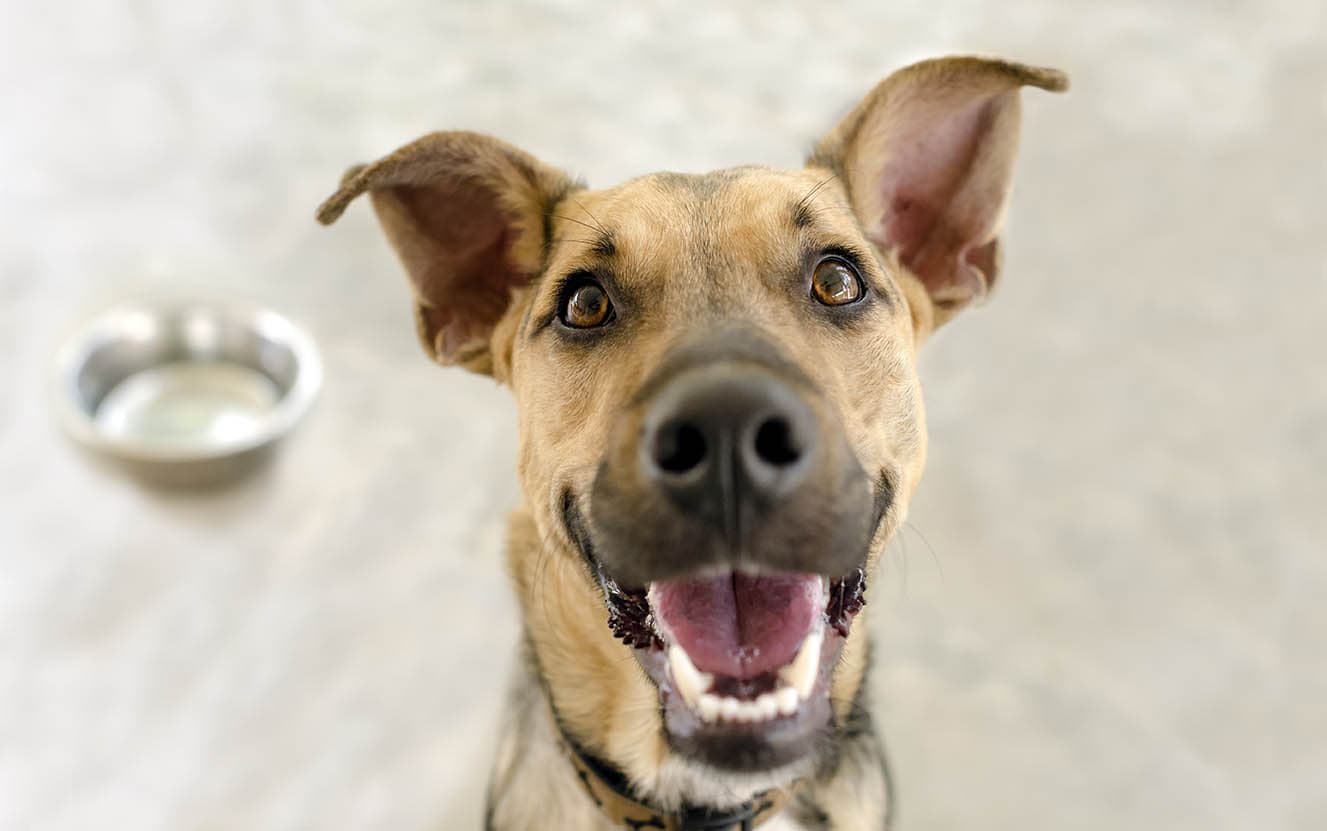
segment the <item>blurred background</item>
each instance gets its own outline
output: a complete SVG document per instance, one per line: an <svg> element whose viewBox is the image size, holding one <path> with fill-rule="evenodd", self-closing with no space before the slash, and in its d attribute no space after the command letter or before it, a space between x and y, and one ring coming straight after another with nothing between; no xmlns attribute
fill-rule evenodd
<svg viewBox="0 0 1327 831"><path fill-rule="evenodd" d="M329 232L311 218L344 169L439 127L490 131L600 186L655 169L697 171L746 162L790 167L881 76L910 60L963 50L1065 68L1075 84L1067 97L1028 92L1003 282L992 301L943 329L922 358L933 446L927 475L876 587L874 698L895 767L902 829L1321 829L1327 826L1327 520L1327 343L1327 9L1320 0L927 2L635 4L230 0L0 4L0 638L0 829L475 829L517 629L501 563L505 513L516 504L513 405L491 381L433 367L415 345L405 281L364 205ZM79 322L112 301L193 295L244 298L288 313L318 338L327 372L320 400L273 465L230 489L199 493L146 487L90 461L58 432L47 398L53 351Z"/></svg>

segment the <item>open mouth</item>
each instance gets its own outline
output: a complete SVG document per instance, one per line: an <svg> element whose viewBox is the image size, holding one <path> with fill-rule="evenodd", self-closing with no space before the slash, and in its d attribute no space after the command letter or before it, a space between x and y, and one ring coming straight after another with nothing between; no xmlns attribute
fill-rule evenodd
<svg viewBox="0 0 1327 831"><path fill-rule="evenodd" d="M828 725L830 679L854 616L864 605L865 578L861 568L839 578L803 573L763 573L729 570L658 581L639 589L624 589L598 569L610 614L608 623L615 636L634 649L635 656L659 690L667 731L674 747L724 767L742 769L769 767L793 761L809 749L812 735Z"/></svg>

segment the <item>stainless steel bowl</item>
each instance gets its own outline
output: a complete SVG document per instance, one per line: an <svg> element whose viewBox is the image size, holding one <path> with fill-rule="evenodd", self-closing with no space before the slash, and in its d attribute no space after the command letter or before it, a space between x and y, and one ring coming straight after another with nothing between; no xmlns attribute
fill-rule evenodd
<svg viewBox="0 0 1327 831"><path fill-rule="evenodd" d="M321 383L321 364L312 339L290 321L272 311L231 303L179 303L160 306L137 304L115 307L97 316L58 352L55 373L55 400L61 426L76 441L138 475L162 484L186 486L219 483L253 469L305 414Z"/></svg>

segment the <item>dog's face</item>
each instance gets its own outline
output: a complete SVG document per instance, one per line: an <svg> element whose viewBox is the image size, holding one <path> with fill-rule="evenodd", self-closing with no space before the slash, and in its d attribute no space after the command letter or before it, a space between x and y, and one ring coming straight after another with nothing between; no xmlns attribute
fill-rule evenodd
<svg viewBox="0 0 1327 831"><path fill-rule="evenodd" d="M591 192L514 148L473 133L434 134L351 176L320 216L330 222L356 194L367 190L416 287L418 332L434 358L491 373L512 386L520 410L520 475L530 509L514 525L511 562L533 651L565 730L648 786L678 766L739 775L808 769L828 753L861 684L865 638L853 623L880 552L903 517L923 466L927 442L915 351L932 329L989 288L998 270L998 231L1016 147L1019 86L1063 87L1058 73L991 61L951 59L910 66L883 82L820 145L803 171L739 168L703 175L658 174Z"/></svg>
<svg viewBox="0 0 1327 831"><path fill-rule="evenodd" d="M566 537L604 592L614 632L630 645L658 695L665 734L674 750L717 767L759 771L805 758L831 723L831 678L876 551L903 513L924 458L924 422L914 360L915 330L900 267L867 240L834 173L822 168L791 172L744 168L697 176L653 175L604 191L572 194L555 205L548 268L530 292L516 328L509 375L521 411L521 473L540 531Z"/></svg>

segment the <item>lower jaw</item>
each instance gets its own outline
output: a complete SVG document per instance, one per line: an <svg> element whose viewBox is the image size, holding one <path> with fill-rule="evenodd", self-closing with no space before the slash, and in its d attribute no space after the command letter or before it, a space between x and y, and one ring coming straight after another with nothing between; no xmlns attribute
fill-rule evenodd
<svg viewBox="0 0 1327 831"><path fill-rule="evenodd" d="M722 771L745 773L765 772L796 763L815 754L822 736L831 728L833 716L830 700L832 671L841 654L844 638L832 630L825 630L820 646L814 681L804 697L799 695L795 707L769 716L747 720L722 716L716 718L701 713L696 705L680 692L671 671L671 661L663 650L634 650L637 659L657 688L666 741L671 749L683 757ZM725 704L736 699L750 709L757 699L716 696Z"/></svg>

